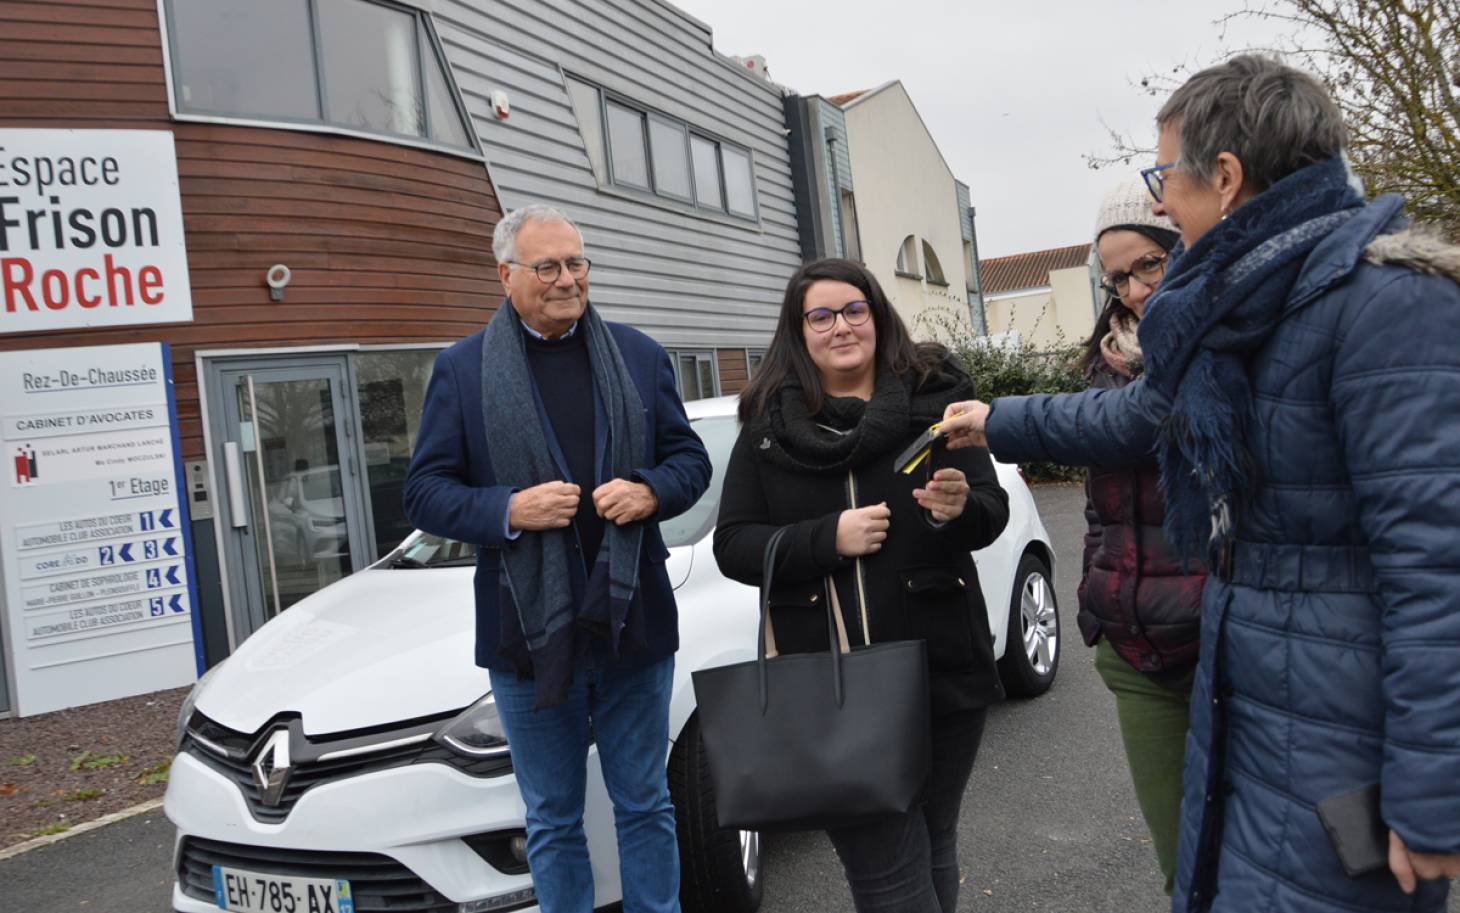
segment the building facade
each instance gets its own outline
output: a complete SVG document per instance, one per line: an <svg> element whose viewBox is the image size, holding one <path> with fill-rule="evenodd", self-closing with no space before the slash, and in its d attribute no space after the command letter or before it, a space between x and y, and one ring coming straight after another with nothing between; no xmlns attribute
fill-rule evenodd
<svg viewBox="0 0 1460 913"><path fill-rule="evenodd" d="M0 311L0 352L150 342L168 344L185 474L203 485L191 518L201 638L208 663L216 662L260 625L313 591L380 558L407 533L400 493L435 353L485 324L502 298L489 238L503 211L535 200L560 205L581 223L592 268L592 297L608 318L636 324L671 349L686 398L738 391L770 337L784 282L801 260L780 90L715 53L708 28L658 0L566 3L567 10L483 0L114 0L105 4L0 0L0 148L40 130L83 131L103 151L113 131L162 131L173 140L192 306L191 319L173 324L111 326L99 310L84 327L32 330L17 311ZM11 705L0 687L0 713Z"/></svg>
<svg viewBox="0 0 1460 913"><path fill-rule="evenodd" d="M1090 336L1101 305L1093 265L1092 244L1086 243L1065 247L980 261L980 269L987 333L993 336L1015 332L1019 339L1031 343L1037 351L1049 351L1076 345Z"/></svg>

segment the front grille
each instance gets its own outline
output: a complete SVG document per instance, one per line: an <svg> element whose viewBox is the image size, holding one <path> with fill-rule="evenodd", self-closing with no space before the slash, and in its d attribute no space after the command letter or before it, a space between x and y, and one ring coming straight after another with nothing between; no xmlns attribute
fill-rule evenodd
<svg viewBox="0 0 1460 913"><path fill-rule="evenodd" d="M246 846L186 836L178 856L177 879L182 891L190 897L210 903L215 902L211 866L216 865L273 875L349 880L357 913L454 913L459 906L433 889L405 866L382 854L308 851Z"/></svg>
<svg viewBox="0 0 1460 913"><path fill-rule="evenodd" d="M299 720L274 720L252 735L231 731L198 714L190 721L181 750L228 778L239 789L254 819L264 823L283 822L306 791L320 784L417 763L442 763L479 777L501 776L512 772L510 756L477 759L465 758L430 740L376 750L337 759L319 759L333 751L358 745L368 749L368 738L389 744L393 733L312 742L304 736ZM294 759L278 804L266 805L254 777L253 765L267 736L282 725L286 724L297 747L290 750Z"/></svg>
<svg viewBox="0 0 1460 913"><path fill-rule="evenodd" d="M226 776L239 788L253 817L262 822L277 823L285 819L303 794L314 786L330 781L414 763L430 743L417 744L372 754L333 761L299 764L292 767L281 799L276 806L265 805L253 775L251 758L233 756L223 758L188 739L185 748L193 757Z"/></svg>

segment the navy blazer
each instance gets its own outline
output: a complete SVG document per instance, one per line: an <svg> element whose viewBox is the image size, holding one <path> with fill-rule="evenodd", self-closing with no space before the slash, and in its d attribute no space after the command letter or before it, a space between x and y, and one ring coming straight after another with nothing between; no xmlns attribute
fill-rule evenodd
<svg viewBox="0 0 1460 913"><path fill-rule="evenodd" d="M506 536L508 503L514 488L496 483L489 460L481 395L483 329L438 354L426 395L420 428L404 490L405 516L420 530L479 546L475 580L477 664L501 672L515 672L514 666L499 654L502 621L499 570L502 550L514 547ZM631 659L647 663L672 655L678 648L677 609L664 563L668 554L657 524L689 509L708 488L712 468L704 446L691 427L676 388L673 367L666 350L642 332L621 324L607 323L646 410L646 449L632 477L652 488L659 502L658 513L645 523L636 600L641 600L648 651ZM602 454L607 430L600 421L596 430L598 452ZM556 450L550 425L544 418L543 429ZM570 480L590 489L594 480ZM574 580L575 592L581 594L581 580Z"/></svg>

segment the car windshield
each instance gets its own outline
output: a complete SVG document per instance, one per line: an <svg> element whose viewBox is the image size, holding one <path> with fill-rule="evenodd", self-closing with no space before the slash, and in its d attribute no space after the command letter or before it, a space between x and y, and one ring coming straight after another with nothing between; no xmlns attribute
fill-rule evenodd
<svg viewBox="0 0 1460 913"><path fill-rule="evenodd" d="M712 530L716 520L725 470L738 430L734 416L718 416L692 420L692 426L703 442L710 456L713 472L712 483L708 491L687 512L660 524L660 531L667 547L673 548L698 542ZM476 547L427 533L419 533L405 541L388 559L389 566L403 568L465 566L475 563Z"/></svg>

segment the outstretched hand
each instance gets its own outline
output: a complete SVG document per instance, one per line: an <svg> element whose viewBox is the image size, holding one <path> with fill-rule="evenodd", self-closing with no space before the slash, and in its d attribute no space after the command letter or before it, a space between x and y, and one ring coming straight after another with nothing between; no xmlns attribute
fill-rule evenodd
<svg viewBox="0 0 1460 913"><path fill-rule="evenodd" d="M945 438L947 446L951 449L958 449L966 447L987 447L987 440L985 430L990 407L984 402L974 400L952 403L946 408L940 430L940 435Z"/></svg>

